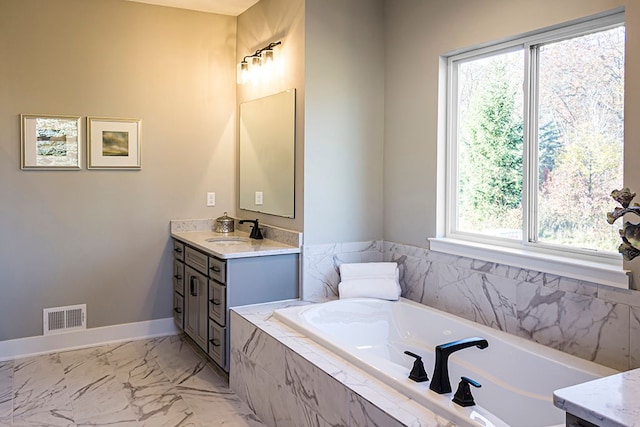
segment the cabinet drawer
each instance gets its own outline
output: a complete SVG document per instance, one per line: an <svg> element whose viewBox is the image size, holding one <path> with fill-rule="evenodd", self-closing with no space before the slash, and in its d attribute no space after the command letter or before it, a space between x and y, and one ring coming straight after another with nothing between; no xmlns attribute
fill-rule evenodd
<svg viewBox="0 0 640 427"><path fill-rule="evenodd" d="M186 247L185 252L185 262L186 264L207 275L208 256L203 253L196 250L190 247Z"/></svg>
<svg viewBox="0 0 640 427"><path fill-rule="evenodd" d="M174 291L174 295L173 312L174 320L177 325L181 330L184 329L184 315L183 317L184 309L184 300L183 296Z"/></svg>
<svg viewBox="0 0 640 427"><path fill-rule="evenodd" d="M226 326L226 287L212 280L209 280L209 317L217 322L220 326Z"/></svg>
<svg viewBox="0 0 640 427"><path fill-rule="evenodd" d="M185 246L182 242L175 240L173 242L173 248L174 258L178 259L179 260L184 261L185 247Z"/></svg>
<svg viewBox="0 0 640 427"><path fill-rule="evenodd" d="M180 261L174 258L173 265L173 283L174 291L179 293L179 294L184 296L184 264Z"/></svg>
<svg viewBox="0 0 640 427"><path fill-rule="evenodd" d="M226 261L213 257L209 257L209 276L214 279L223 284L227 283L226 282Z"/></svg>
<svg viewBox="0 0 640 427"><path fill-rule="evenodd" d="M225 364L226 344L226 329L219 326L213 320L209 320L209 339L208 354L217 364L224 368Z"/></svg>

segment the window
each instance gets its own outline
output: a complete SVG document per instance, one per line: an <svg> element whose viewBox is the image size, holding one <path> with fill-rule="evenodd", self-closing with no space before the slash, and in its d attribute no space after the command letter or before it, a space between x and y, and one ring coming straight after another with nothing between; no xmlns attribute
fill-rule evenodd
<svg viewBox="0 0 640 427"><path fill-rule="evenodd" d="M528 251L615 263L621 263L616 251L620 241L617 225L608 225L605 214L616 204L610 197L611 190L622 188L624 135L623 122L625 29L622 12L488 46L455 54L447 58L447 172L446 237Z"/></svg>

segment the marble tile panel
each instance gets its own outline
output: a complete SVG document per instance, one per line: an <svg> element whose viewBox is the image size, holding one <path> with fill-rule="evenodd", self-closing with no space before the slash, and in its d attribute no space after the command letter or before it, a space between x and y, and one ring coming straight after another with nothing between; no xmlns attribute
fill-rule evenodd
<svg viewBox="0 0 640 427"><path fill-rule="evenodd" d="M636 290L624 289L615 288L603 285L600 285L598 291L598 298L615 303L621 303L630 305L634 307L640 307L640 291Z"/></svg>
<svg viewBox="0 0 640 427"><path fill-rule="evenodd" d="M347 425L347 408L348 396L346 388L329 375L309 362L301 358L291 351L287 351L285 355L286 368L284 382L286 390L314 412L322 414L326 422L332 425ZM332 408L331 412L326 411L326 408Z"/></svg>
<svg viewBox="0 0 640 427"><path fill-rule="evenodd" d="M356 394L351 392L349 395L349 426L358 427L399 427L406 425L396 420L377 407Z"/></svg>
<svg viewBox="0 0 640 427"><path fill-rule="evenodd" d="M73 413L63 367L58 354L46 355L21 359L14 362L14 374L13 425L35 425L74 426Z"/></svg>
<svg viewBox="0 0 640 427"><path fill-rule="evenodd" d="M630 364L629 368L632 369L640 368L640 307L630 307Z"/></svg>
<svg viewBox="0 0 640 427"><path fill-rule="evenodd" d="M10 360L11 361L0 362L0 426L3 423L10 424L13 410L13 379L14 361Z"/></svg>
<svg viewBox="0 0 640 427"><path fill-rule="evenodd" d="M516 281L478 271L465 269L450 265L435 263L436 281L426 290L424 303L475 322L500 330L513 333L517 330L516 311Z"/></svg>
<svg viewBox="0 0 640 427"><path fill-rule="evenodd" d="M290 408L288 403L290 399L285 395L290 394L280 382L238 351L232 353L233 370L230 376L230 387L265 424L272 427L279 426L285 426L297 427L293 415L297 408Z"/></svg>
<svg viewBox="0 0 640 427"><path fill-rule="evenodd" d="M517 289L518 335L542 344L615 369L624 370L629 368L629 306L605 301L583 295L579 295L529 283L520 282Z"/></svg>
<svg viewBox="0 0 640 427"><path fill-rule="evenodd" d="M400 283L402 290L402 296L411 300L425 304L427 300L426 295L430 283L434 283L436 279L433 268L433 263L425 258L417 257L396 252L392 252L387 256L386 261L398 263L400 278Z"/></svg>
<svg viewBox="0 0 640 427"><path fill-rule="evenodd" d="M369 241L365 242L345 243L326 245L304 245L302 250L303 262L303 280L302 299L309 301L324 301L338 298L338 285L340 281L339 272L339 266L343 263L369 262L382 261L382 241Z"/></svg>
<svg viewBox="0 0 640 427"><path fill-rule="evenodd" d="M182 335L175 335L148 340L146 346L152 357L160 367L169 380L173 385L210 390L214 390L218 388L226 386L226 380L211 369L210 363L202 356L198 354L198 350L194 349L186 336Z"/></svg>
<svg viewBox="0 0 640 427"><path fill-rule="evenodd" d="M285 351L283 346L279 344L269 335L251 324L252 330L244 339L239 338L234 340L238 348L242 353L272 375L277 378L284 378L286 369L285 360ZM232 333L236 333L232 327Z"/></svg>
<svg viewBox="0 0 640 427"><path fill-rule="evenodd" d="M60 359L62 363L73 410L74 419L77 424L96 423L107 423L115 421L124 424L137 422L136 415L131 408L122 383L116 379L115 369L108 361L101 348L90 348L81 350L65 352L60 354Z"/></svg>

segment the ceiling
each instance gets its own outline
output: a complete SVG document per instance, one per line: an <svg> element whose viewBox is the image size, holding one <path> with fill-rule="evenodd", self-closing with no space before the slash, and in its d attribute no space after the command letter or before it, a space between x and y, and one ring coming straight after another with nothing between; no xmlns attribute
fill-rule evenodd
<svg viewBox="0 0 640 427"><path fill-rule="evenodd" d="M236 16L240 14L259 1L260 0L127 0L137 2L194 10L220 14Z"/></svg>

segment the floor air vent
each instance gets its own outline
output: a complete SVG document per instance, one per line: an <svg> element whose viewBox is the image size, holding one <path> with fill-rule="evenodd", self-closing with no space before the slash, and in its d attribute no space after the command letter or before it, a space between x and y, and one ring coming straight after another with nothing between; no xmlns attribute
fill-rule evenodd
<svg viewBox="0 0 640 427"><path fill-rule="evenodd" d="M86 329L86 304L70 306L44 309L43 312L43 325L44 335L60 333L78 330L82 329Z"/></svg>

